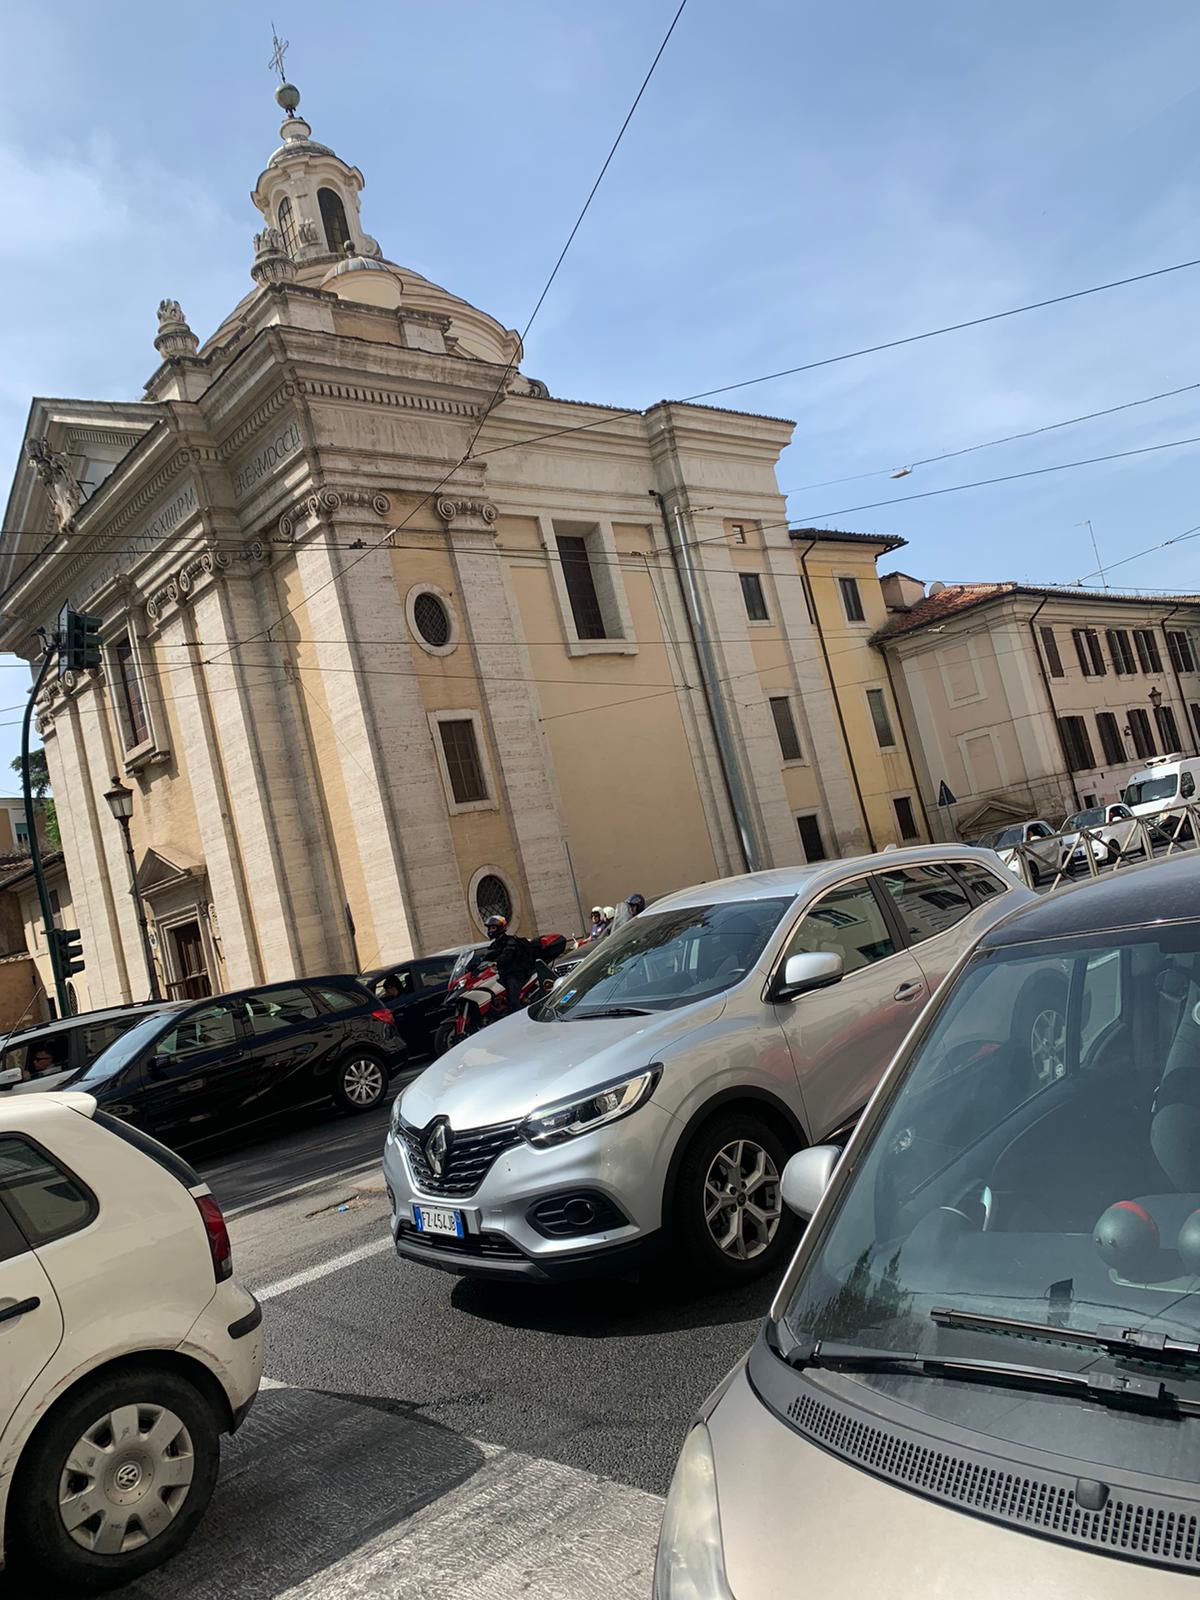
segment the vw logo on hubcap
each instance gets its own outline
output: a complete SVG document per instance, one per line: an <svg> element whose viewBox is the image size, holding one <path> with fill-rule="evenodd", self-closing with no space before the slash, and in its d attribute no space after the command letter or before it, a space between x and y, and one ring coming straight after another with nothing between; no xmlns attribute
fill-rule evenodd
<svg viewBox="0 0 1200 1600"><path fill-rule="evenodd" d="M425 1139L423 1147L427 1162L434 1177L442 1178L447 1158L450 1140L447 1123L443 1120L439 1120L432 1127Z"/></svg>
<svg viewBox="0 0 1200 1600"><path fill-rule="evenodd" d="M141 1469L135 1462L125 1462L117 1471L115 1475L116 1486L122 1491L129 1491L135 1489L141 1481L142 1473Z"/></svg>

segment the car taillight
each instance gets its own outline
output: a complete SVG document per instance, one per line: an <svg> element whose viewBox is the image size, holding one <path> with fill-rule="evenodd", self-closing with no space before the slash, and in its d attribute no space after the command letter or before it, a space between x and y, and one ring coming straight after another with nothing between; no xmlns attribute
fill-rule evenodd
<svg viewBox="0 0 1200 1600"><path fill-rule="evenodd" d="M232 1249L226 1224L219 1205L212 1194L194 1197L204 1225L217 1282L222 1282L232 1275Z"/></svg>
<svg viewBox="0 0 1200 1600"><path fill-rule="evenodd" d="M394 1019L390 1010L381 1008L372 1011L371 1015L373 1019L385 1024L392 1024Z"/></svg>

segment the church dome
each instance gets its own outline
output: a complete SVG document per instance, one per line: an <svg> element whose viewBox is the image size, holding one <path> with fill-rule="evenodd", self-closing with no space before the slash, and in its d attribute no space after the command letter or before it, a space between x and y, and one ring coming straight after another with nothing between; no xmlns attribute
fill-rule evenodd
<svg viewBox="0 0 1200 1600"><path fill-rule="evenodd" d="M394 309L400 305L403 287L402 281L392 269L381 261L358 254L348 254L346 258L332 267L321 280L319 288L335 294L341 299Z"/></svg>

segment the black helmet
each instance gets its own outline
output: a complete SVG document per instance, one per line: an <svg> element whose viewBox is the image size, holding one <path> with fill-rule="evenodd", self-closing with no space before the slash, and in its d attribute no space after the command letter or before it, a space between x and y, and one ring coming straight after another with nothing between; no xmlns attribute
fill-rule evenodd
<svg viewBox="0 0 1200 1600"><path fill-rule="evenodd" d="M494 913L485 919L485 929L489 936L494 938L499 934L505 932L507 928L507 918Z"/></svg>
<svg viewBox="0 0 1200 1600"><path fill-rule="evenodd" d="M636 914L644 910L646 902L644 896L639 893L633 893L628 898L626 904L630 911Z"/></svg>

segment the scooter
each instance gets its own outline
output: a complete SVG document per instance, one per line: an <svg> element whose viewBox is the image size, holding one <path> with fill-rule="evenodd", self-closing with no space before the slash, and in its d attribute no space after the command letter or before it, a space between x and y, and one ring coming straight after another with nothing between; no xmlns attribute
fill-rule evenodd
<svg viewBox="0 0 1200 1600"><path fill-rule="evenodd" d="M495 966L483 951L464 951L453 966L447 985L447 1001L453 1012L439 1026L435 1035L435 1053L439 1055L460 1040L499 1020L510 1013L507 992ZM557 978L549 965L566 951L569 940L560 934L545 934L537 940L539 951L534 971L520 989L517 1010L527 1009L551 989Z"/></svg>

